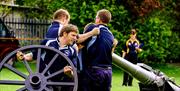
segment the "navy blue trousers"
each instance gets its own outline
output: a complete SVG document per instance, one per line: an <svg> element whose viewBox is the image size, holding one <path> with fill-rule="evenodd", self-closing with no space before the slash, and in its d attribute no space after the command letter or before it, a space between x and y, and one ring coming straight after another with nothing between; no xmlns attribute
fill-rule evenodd
<svg viewBox="0 0 180 91"><path fill-rule="evenodd" d="M107 69L91 68L87 68L89 69L85 69L81 74L82 77L78 79L81 79L80 84L80 89L77 91L109 91L111 90L112 74L112 69Z"/></svg>

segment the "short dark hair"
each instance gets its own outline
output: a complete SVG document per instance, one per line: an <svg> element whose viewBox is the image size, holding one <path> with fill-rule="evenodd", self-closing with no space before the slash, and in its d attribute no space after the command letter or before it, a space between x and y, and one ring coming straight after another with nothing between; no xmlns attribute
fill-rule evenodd
<svg viewBox="0 0 180 91"><path fill-rule="evenodd" d="M110 11L105 9L102 9L97 12L97 17L101 19L100 20L104 23L106 23L106 24L110 22L111 18L111 14Z"/></svg>
<svg viewBox="0 0 180 91"><path fill-rule="evenodd" d="M77 26L72 24L70 24L63 26L63 28L61 30L59 35L60 37L64 35L63 34L64 32L68 33L73 32L79 33L78 27Z"/></svg>

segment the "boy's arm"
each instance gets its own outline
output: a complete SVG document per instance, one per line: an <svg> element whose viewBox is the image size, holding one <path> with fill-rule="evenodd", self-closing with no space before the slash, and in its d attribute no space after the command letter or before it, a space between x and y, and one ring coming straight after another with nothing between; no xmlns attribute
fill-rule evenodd
<svg viewBox="0 0 180 91"><path fill-rule="evenodd" d="M127 53L127 48L128 47L124 46L122 52L122 58L126 58L125 57Z"/></svg>
<svg viewBox="0 0 180 91"><path fill-rule="evenodd" d="M141 52L142 50L143 45L144 47L144 42L139 38L137 36L137 40L139 40L140 44L138 47L136 47L137 52Z"/></svg>
<svg viewBox="0 0 180 91"><path fill-rule="evenodd" d="M16 54L17 60L22 61L22 60L31 61L33 60L33 55L34 54L30 53L25 54L20 51L19 50Z"/></svg>
<svg viewBox="0 0 180 91"><path fill-rule="evenodd" d="M100 32L99 28L95 28L91 31L83 34L79 34L79 39L78 37L77 43L81 43L88 39L89 38L93 36L95 36L99 34Z"/></svg>
<svg viewBox="0 0 180 91"><path fill-rule="evenodd" d="M116 39L114 39L113 44L112 53L113 53L118 43L118 40Z"/></svg>

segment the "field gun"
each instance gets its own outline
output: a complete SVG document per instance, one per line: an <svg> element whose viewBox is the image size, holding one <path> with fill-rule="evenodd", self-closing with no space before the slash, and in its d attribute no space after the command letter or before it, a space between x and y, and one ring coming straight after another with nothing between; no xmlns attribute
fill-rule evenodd
<svg viewBox="0 0 180 91"><path fill-rule="evenodd" d="M112 55L113 60L113 64L119 67L124 71L128 73L139 81L140 81L139 84L140 91L180 91L180 87L177 85L169 78L163 73L159 71L154 70L149 66L142 63L136 64L138 65L133 64L130 62L121 57L114 53Z"/></svg>
<svg viewBox="0 0 180 91"><path fill-rule="evenodd" d="M53 48L45 46L39 45L29 45L31 46L26 46L15 50L9 54L1 61L0 62L0 73L5 69L10 71L18 76L22 78L23 79L0 79L0 85L16 85L21 86L15 91L52 91L49 87L53 86L58 87L71 87L73 91L77 91L78 85L78 78L76 69L73 64L64 54L57 50ZM113 60L113 64L119 67L131 75L139 81L141 81L139 83L140 91L180 91L180 87L177 85L161 72L159 70L158 72L152 69L151 67L144 64L136 64L138 65L133 64L121 57L114 53L112 55ZM54 63L56 59L60 61L64 60L68 65L72 66L73 72L73 80L71 81L64 81L52 82L51 79L52 78L57 75L62 74L63 74L63 69L62 67L59 71L52 73L54 74L45 75L48 71L48 69L52 67L53 61ZM30 63L25 60L22 61L21 65L25 65L24 66L28 73L22 72L19 69L8 64L7 63L10 59L15 57L18 51L23 51L21 52L27 53L31 51L37 51L36 55L32 55L37 57L34 64L33 68L32 68ZM49 63L43 71L40 71L40 66L41 62L40 61L43 56L44 56L44 52L51 52L52 54L51 62ZM0 77L3 75L4 74L0 74Z"/></svg>

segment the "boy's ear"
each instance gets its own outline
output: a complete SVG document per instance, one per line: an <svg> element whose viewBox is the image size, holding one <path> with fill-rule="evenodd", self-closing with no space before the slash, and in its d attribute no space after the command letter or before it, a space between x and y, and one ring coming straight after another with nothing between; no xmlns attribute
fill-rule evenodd
<svg viewBox="0 0 180 91"><path fill-rule="evenodd" d="M67 33L65 32L63 32L63 36L67 36Z"/></svg>

